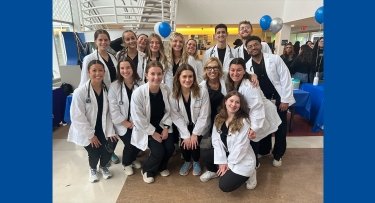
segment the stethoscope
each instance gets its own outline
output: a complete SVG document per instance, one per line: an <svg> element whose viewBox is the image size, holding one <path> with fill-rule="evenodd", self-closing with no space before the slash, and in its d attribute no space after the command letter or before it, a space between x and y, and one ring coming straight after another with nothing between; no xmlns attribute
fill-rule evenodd
<svg viewBox="0 0 375 203"><path fill-rule="evenodd" d="M121 105L125 104L124 103L123 100L123 96L122 92L123 88L123 85L125 85L125 84L121 84L120 91L120 100L118 104ZM133 83L133 89L134 87L135 83L134 85Z"/></svg>
<svg viewBox="0 0 375 203"><path fill-rule="evenodd" d="M217 46L216 44L212 49L210 53L210 57L213 57L211 56L215 53L215 49ZM230 54L229 56L230 58L234 58L232 51L229 45L226 46L229 48Z"/></svg>
<svg viewBox="0 0 375 203"><path fill-rule="evenodd" d="M90 92L90 88L91 80L90 80L88 85L88 89L87 96L86 100L85 100L87 104L91 103ZM107 89L106 85L102 82L103 89L106 91L107 91Z"/></svg>

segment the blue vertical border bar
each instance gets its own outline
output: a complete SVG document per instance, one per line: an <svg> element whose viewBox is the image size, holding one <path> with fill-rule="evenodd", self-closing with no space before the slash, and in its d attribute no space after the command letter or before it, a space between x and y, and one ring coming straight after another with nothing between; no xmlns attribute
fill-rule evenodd
<svg viewBox="0 0 375 203"><path fill-rule="evenodd" d="M375 50L374 48L373 21L374 8L368 2L363 0L346 2L342 1L326 0L324 4L325 40L325 91L326 105L324 145L324 192L325 202L374 202L374 164L375 134L374 130L375 122L374 94L375 68L373 62Z"/></svg>
<svg viewBox="0 0 375 203"><path fill-rule="evenodd" d="M1 194L2 202L38 202L52 202L52 94L52 1L37 2L33 1L3 1L1 7L3 8L0 17L2 19L0 36L1 36L2 57L1 66L1 97L0 101L1 111L1 134L1 167L0 167L2 190Z"/></svg>

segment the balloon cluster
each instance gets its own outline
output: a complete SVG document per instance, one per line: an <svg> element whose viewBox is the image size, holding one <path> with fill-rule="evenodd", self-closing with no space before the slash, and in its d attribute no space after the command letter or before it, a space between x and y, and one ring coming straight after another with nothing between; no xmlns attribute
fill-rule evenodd
<svg viewBox="0 0 375 203"><path fill-rule="evenodd" d="M315 20L320 24L324 23L323 22L323 6L319 8L318 8L315 13Z"/></svg>
<svg viewBox="0 0 375 203"><path fill-rule="evenodd" d="M154 25L154 32L159 35L165 38L169 36L171 32L171 27L168 22L159 22Z"/></svg>
<svg viewBox="0 0 375 203"><path fill-rule="evenodd" d="M277 17L273 19L268 15L264 15L264 16L260 18L260 25L261 27L264 31L269 30L273 33L275 34L281 30L283 26L283 22L282 19Z"/></svg>

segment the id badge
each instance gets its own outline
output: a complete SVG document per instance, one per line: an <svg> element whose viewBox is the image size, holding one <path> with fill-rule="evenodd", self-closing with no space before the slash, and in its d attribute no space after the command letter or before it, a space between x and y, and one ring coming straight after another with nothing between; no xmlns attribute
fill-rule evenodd
<svg viewBox="0 0 375 203"><path fill-rule="evenodd" d="M271 99L271 102L276 105L276 100L275 99Z"/></svg>

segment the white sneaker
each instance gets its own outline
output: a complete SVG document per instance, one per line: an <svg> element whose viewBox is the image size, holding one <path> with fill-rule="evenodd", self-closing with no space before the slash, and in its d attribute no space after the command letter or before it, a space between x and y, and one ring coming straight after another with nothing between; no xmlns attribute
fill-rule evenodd
<svg viewBox="0 0 375 203"><path fill-rule="evenodd" d="M218 176L215 172L207 171L205 172L200 176L200 180L203 182L206 182L214 178L217 178Z"/></svg>
<svg viewBox="0 0 375 203"><path fill-rule="evenodd" d="M168 169L161 171L160 174L161 176L166 177L170 175L170 173Z"/></svg>
<svg viewBox="0 0 375 203"><path fill-rule="evenodd" d="M134 161L133 161L131 166L135 168L136 169L137 169L141 168L141 164L140 161L136 160Z"/></svg>
<svg viewBox="0 0 375 203"><path fill-rule="evenodd" d="M249 177L249 178L246 182L246 188L250 190L255 188L257 185L256 171L255 169L253 175Z"/></svg>
<svg viewBox="0 0 375 203"><path fill-rule="evenodd" d="M112 175L107 167L100 167L101 171L102 174L104 179L108 179L112 177Z"/></svg>
<svg viewBox="0 0 375 203"><path fill-rule="evenodd" d="M279 161L278 162L275 158L273 161L273 166L275 167L279 167L282 165L282 161L281 157Z"/></svg>
<svg viewBox="0 0 375 203"><path fill-rule="evenodd" d="M124 170L125 174L129 176L134 174L134 173L133 169L131 165L127 166L124 166Z"/></svg>
<svg viewBox="0 0 375 203"><path fill-rule="evenodd" d="M142 169L141 172L144 182L148 183L149 184L153 182L154 182L154 178L152 177L147 177L147 172L143 173Z"/></svg>
<svg viewBox="0 0 375 203"><path fill-rule="evenodd" d="M89 181L92 183L97 182L99 179L97 175L97 170L95 169L90 169L89 172Z"/></svg>

